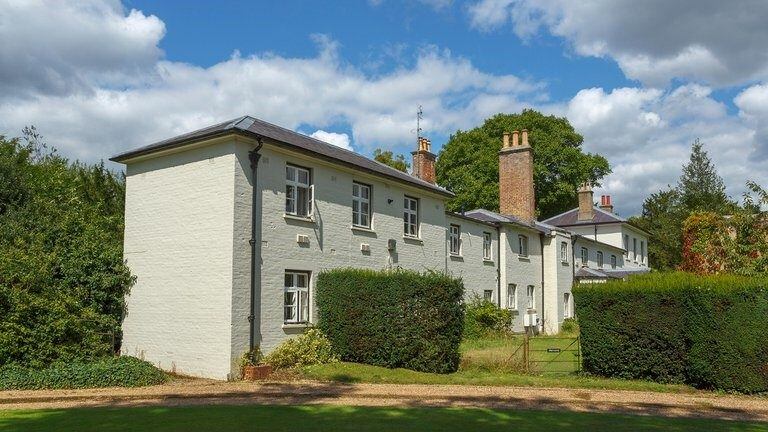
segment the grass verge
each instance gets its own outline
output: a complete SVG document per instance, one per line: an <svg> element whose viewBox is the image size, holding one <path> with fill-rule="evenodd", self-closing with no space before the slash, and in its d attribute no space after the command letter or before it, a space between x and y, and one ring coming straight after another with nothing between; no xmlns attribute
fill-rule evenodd
<svg viewBox="0 0 768 432"><path fill-rule="evenodd" d="M174 407L93 408L23 411L0 411L0 431L78 431L83 432L108 430L112 432L151 431L173 432L178 431L286 431L299 430L303 432L320 431L384 431L397 430L420 431L539 431L543 428L548 430L589 431L601 430L620 431L655 431L662 430L687 431L715 430L722 431L767 431L767 424L703 419L674 418L552 411L522 411L461 408L394 408L309 405L311 406L196 406Z"/></svg>

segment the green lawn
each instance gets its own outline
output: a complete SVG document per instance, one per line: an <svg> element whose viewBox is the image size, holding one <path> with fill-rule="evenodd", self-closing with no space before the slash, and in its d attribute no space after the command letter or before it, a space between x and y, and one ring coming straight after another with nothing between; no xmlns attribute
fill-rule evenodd
<svg viewBox="0 0 768 432"><path fill-rule="evenodd" d="M188 406L184 407L90 408L60 410L0 411L0 431L76 431L80 432L97 431L119 432L124 431L290 431L448 431L539 431L543 430L594 431L608 430L613 431L768 431L768 424L698 419L678 419L610 414L577 413L561 411L521 411L478 409L438 408L390 408L327 406Z"/></svg>

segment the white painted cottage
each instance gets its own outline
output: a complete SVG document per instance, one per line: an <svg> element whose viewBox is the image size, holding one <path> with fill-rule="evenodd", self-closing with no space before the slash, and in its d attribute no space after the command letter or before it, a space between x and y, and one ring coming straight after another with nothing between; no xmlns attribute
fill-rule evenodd
<svg viewBox="0 0 768 432"><path fill-rule="evenodd" d="M580 207L543 222L535 221L531 152L526 133L505 135L500 156L501 213L480 209L460 214L447 212L445 205L453 193L435 184L435 157L427 139L419 139L411 175L310 137L246 116L120 154L111 159L126 165L125 258L137 281L126 301L128 310L123 325L123 354L143 358L168 371L223 380L237 376L240 356L255 344L267 352L291 336L299 334L317 318L312 297L316 274L324 269L340 267L393 268L442 271L463 278L468 296L481 296L514 311L514 329L556 333L563 320L573 315L571 288L575 279L598 281L647 269L647 235L612 213L609 202L594 208L590 188L580 190Z"/></svg>

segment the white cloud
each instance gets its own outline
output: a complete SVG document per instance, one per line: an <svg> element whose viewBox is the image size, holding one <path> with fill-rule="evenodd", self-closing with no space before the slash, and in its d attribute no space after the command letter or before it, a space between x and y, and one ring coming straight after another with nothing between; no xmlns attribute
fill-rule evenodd
<svg viewBox="0 0 768 432"><path fill-rule="evenodd" d="M354 151L351 145L349 136L345 133L339 133L329 132L322 130L318 130L310 134L310 136L317 139L333 145L347 150Z"/></svg>
<svg viewBox="0 0 768 432"><path fill-rule="evenodd" d="M481 0L468 7L471 25L480 30L489 31L510 23L518 36L524 39L532 38L543 28L553 35L565 38L572 46L576 53L585 56L610 57L616 60L627 77L639 80L648 86L664 86L674 78L703 81L713 85L732 85L768 77L768 52L765 48L765 42L768 38L768 3L761 0L750 0L730 3L717 0L692 0L678 1L654 0L639 2L632 0L598 0L582 1L560 0Z"/></svg>
<svg viewBox="0 0 768 432"><path fill-rule="evenodd" d="M739 114L744 120L749 125L753 128L753 132L751 136L752 145L752 149L749 155L750 160L763 164L762 172L766 171L764 164L768 163L768 84L760 84L748 88L741 92L735 99L735 103L740 110Z"/></svg>
<svg viewBox="0 0 768 432"><path fill-rule="evenodd" d="M91 91L94 84L109 86L114 84L123 85L151 78L150 74L162 53L157 45L165 33L164 23L155 16L147 16L136 10L126 11L118 1L87 0L75 2L65 2L53 0L9 0L0 5L0 90L3 95L27 96L38 93L61 95Z"/></svg>

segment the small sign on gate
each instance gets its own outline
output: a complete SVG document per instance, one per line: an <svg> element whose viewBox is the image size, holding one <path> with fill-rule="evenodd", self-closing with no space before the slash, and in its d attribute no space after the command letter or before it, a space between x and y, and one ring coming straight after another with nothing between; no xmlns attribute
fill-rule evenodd
<svg viewBox="0 0 768 432"><path fill-rule="evenodd" d="M553 348L549 347L551 348L547 348L547 352L550 353L559 353L561 352L561 348Z"/></svg>

